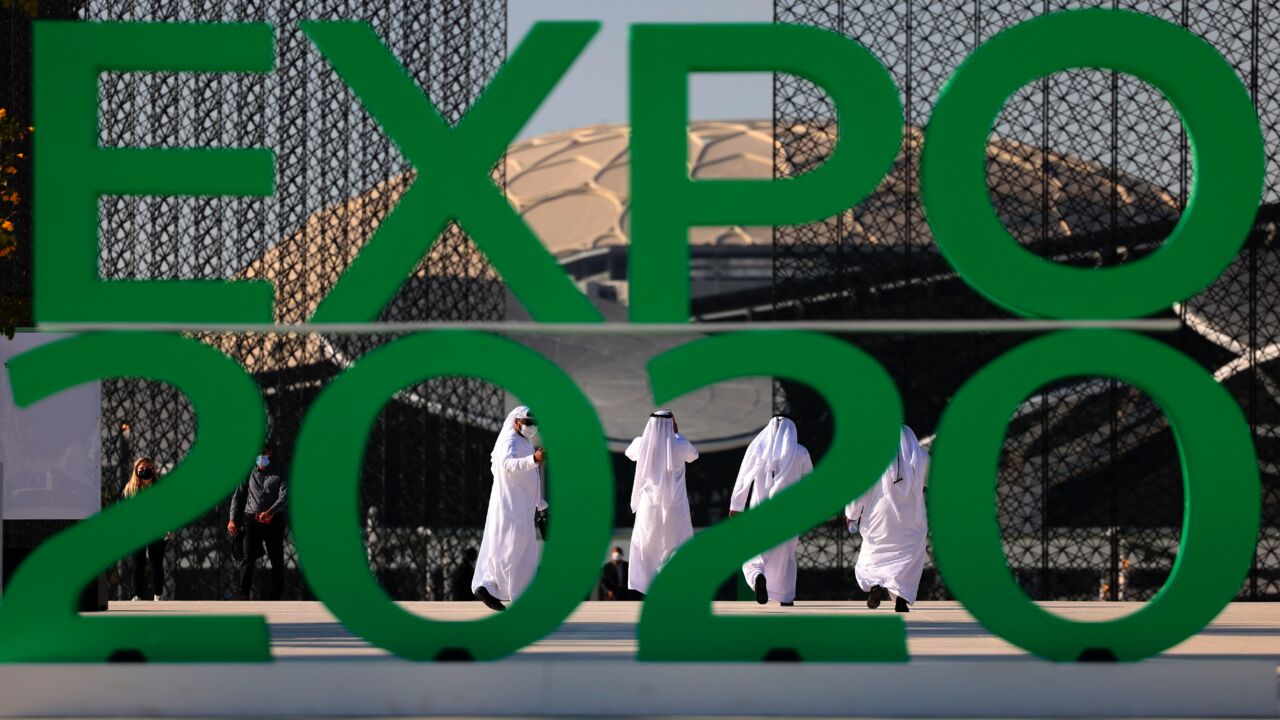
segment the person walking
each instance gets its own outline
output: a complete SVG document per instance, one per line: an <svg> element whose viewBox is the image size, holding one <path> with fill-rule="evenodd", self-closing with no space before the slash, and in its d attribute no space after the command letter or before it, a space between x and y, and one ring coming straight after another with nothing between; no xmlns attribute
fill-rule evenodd
<svg viewBox="0 0 1280 720"><path fill-rule="evenodd" d="M167 539L173 537L171 532L145 545L134 552L132 556L132 579L133 595L132 600L137 601L145 597L150 597L157 602L163 599L165 579L164 558L167 545ZM160 477L152 458L142 457L135 461L132 474L122 491L123 500L133 498L139 492L152 486ZM150 572L150 588L147 584L148 568Z"/></svg>
<svg viewBox="0 0 1280 720"><path fill-rule="evenodd" d="M855 576L861 589L868 593L867 606L873 610L893 595L896 612L906 613L915 602L927 554L927 517L924 493L930 460L911 428L904 425L901 430L899 451L892 464L885 470L877 483L845 509L845 517L849 530L862 536L862 543L855 566Z"/></svg>
<svg viewBox="0 0 1280 720"><path fill-rule="evenodd" d="M254 468L247 479L234 493L227 528L229 533L240 541L242 549L239 561L239 577L238 598L244 600L250 599L256 562L265 553L271 565L268 600L280 600L283 590L284 555L283 550L287 513L288 482L285 471L272 462L270 451L264 450L256 459Z"/></svg>
<svg viewBox="0 0 1280 720"><path fill-rule="evenodd" d="M669 410L659 410L650 416L642 436L635 438L625 452L626 457L636 463L630 507L636 517L631 538L627 588L642 594L647 593L654 577L678 547L694 535L685 483L685 466L699 458L698 450L679 432L673 413Z"/></svg>
<svg viewBox="0 0 1280 720"><path fill-rule="evenodd" d="M505 603L516 600L531 582L537 569L539 556L536 533L537 515L548 508L542 494L540 466L545 462L546 451L533 443L538 434L535 417L526 406L519 406L509 413L491 452L491 471L494 477L481 544L470 588L477 599L494 611L505 611Z"/></svg>
<svg viewBox="0 0 1280 720"><path fill-rule="evenodd" d="M750 444L745 454L731 498L730 517L767 501L797 483L813 470L810 454L798 441L796 425L790 418L780 415L774 417ZM746 581L755 593L756 602L763 605L773 599L783 606L794 606L797 573L796 550L799 538L792 538L780 545L754 556L742 566Z"/></svg>

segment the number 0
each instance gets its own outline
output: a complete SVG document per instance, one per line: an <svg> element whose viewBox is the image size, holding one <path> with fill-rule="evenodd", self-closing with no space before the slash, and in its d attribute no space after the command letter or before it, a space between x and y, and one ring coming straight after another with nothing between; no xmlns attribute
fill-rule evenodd
<svg viewBox="0 0 1280 720"><path fill-rule="evenodd" d="M1166 345L1135 334L1115 331L1078 331L1053 334L1022 345L993 362L961 388L944 415L937 436L930 483L928 511L937 565L949 590L983 626L1012 643L1046 659L1072 662L1086 653L1130 661L1150 657L1185 640L1203 629L1240 590L1252 561L1260 520L1260 490L1258 466L1247 423L1231 396L1193 361ZM1115 377L1148 393L1167 415L1182 461L1185 504L1181 541L1172 573L1164 587L1151 601L1129 616L1106 622L1077 622L1058 617L1028 600L1008 569L997 519L994 493L1005 428L1020 403L1041 386L1059 379L1081 376Z"/></svg>

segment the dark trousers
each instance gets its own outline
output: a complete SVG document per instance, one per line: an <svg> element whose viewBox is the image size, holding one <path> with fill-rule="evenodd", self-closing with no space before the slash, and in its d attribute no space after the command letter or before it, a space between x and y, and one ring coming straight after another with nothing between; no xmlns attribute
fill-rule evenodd
<svg viewBox="0 0 1280 720"><path fill-rule="evenodd" d="M134 596L141 598L146 598L163 594L165 578L164 571L164 557L166 545L166 540L162 538L135 551L132 557L132 583ZM147 592L147 570L149 564L151 583L151 592Z"/></svg>
<svg viewBox="0 0 1280 720"><path fill-rule="evenodd" d="M253 585L253 578L256 561L265 553L270 563L270 582L268 600L280 600L283 589L284 555L283 551L285 522L284 515L277 515L268 524L260 523L252 515L245 518L239 536L242 546L242 552L239 560L240 574L240 596L248 598Z"/></svg>

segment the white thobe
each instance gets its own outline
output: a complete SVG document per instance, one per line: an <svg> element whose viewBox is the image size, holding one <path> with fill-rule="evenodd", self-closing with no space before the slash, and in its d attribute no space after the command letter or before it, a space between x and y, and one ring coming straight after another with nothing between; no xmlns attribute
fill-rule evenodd
<svg viewBox="0 0 1280 720"><path fill-rule="evenodd" d="M754 467L740 474L731 497L730 509L735 512L743 512L749 504L753 508L794 484L814 469L808 450L798 444L795 449L798 456L782 476L768 471L767 464L757 457ZM765 575L769 601L793 602L795 598L796 578L796 550L799 538L793 538L748 560L742 567L748 586L754 587L757 576Z"/></svg>
<svg viewBox="0 0 1280 720"><path fill-rule="evenodd" d="M902 452L870 490L846 508L846 518L860 519L859 530L863 540L855 568L855 574L862 591L869 591L875 586L882 587L911 604L915 602L927 552L927 521L924 493L929 457L915 442L915 436L904 427L903 447L914 445L915 453L904 456Z"/></svg>
<svg viewBox="0 0 1280 720"><path fill-rule="evenodd" d="M630 589L645 593L661 568L678 547L693 535L691 517L685 483L685 464L697 460L699 453L690 442L680 434L675 433L674 455L678 461L668 476L661 479L662 488L641 485L638 479L633 487L633 509L636 515L630 543L630 558L628 584ZM643 437L634 439L626 451L627 458L638 462Z"/></svg>
<svg viewBox="0 0 1280 720"><path fill-rule="evenodd" d="M534 448L527 438L509 433L500 440L502 447L496 448L492 470L494 477L483 536L471 585L473 592L483 585L496 599L508 602L518 598L531 581L538 566L538 548L536 540L535 511L547 508L542 495L539 467L533 458Z"/></svg>

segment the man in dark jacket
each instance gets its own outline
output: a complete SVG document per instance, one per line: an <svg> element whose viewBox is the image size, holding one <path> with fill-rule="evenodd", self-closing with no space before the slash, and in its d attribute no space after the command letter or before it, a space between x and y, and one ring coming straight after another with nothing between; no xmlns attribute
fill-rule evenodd
<svg viewBox="0 0 1280 720"><path fill-rule="evenodd" d="M283 588L284 557L283 551L288 485L284 470L272 464L270 451L265 450L257 457L255 467L246 481L233 494L229 521L227 527L230 534L242 543L242 553L238 559L240 572L238 592L240 599L249 599L256 562L262 555L264 547L271 566L269 600L280 600Z"/></svg>
<svg viewBox="0 0 1280 720"><path fill-rule="evenodd" d="M627 586L628 580L629 564L623 558L623 552L621 547L613 547L610 560L602 569L600 584L601 599L611 601L630 600L634 599Z"/></svg>

